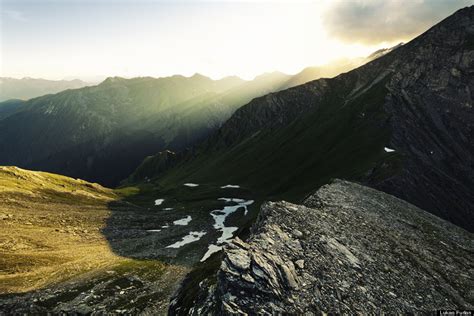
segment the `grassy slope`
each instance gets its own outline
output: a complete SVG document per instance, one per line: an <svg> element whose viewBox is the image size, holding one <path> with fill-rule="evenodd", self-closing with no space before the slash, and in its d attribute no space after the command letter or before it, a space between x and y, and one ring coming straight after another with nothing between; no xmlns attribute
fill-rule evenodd
<svg viewBox="0 0 474 316"><path fill-rule="evenodd" d="M395 153L386 153L383 149L389 138L390 130L381 123L387 118L381 106L386 94L384 79L357 98L345 103L345 96L350 92L333 87L332 92L326 94L319 107L299 118L284 128L275 130L263 129L257 135L247 138L225 150L205 151L192 160L179 165L157 180L162 186L170 186L180 181L187 181L201 183L238 183L251 189L257 196L298 200L332 178L363 179L370 171L375 170L374 176L383 178L399 168L399 156Z"/></svg>
<svg viewBox="0 0 474 316"><path fill-rule="evenodd" d="M117 197L112 191L86 182L52 174L27 171L13 167L1 167L0 172L0 212L2 219L0 223L0 261L1 265L0 280L0 292L4 293L28 291L95 268L118 262L119 258L109 250L99 231L104 219L108 214L107 203Z"/></svg>
<svg viewBox="0 0 474 316"><path fill-rule="evenodd" d="M83 278L83 282L103 278L105 271L114 270L120 274L137 273L147 278L157 278L169 268L175 270L176 277L185 272L155 260L151 261L134 260L118 256L112 251L108 242L101 232L111 214L108 204L121 198L121 195L134 193L132 192L116 192L91 183L49 173L28 171L13 167L0 167L0 294L26 292L50 286L64 281Z"/></svg>

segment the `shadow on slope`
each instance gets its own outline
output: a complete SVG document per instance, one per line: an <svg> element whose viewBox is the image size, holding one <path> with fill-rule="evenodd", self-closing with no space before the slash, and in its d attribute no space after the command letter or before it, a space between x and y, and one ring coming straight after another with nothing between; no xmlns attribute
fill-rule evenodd
<svg viewBox="0 0 474 316"><path fill-rule="evenodd" d="M210 244L216 244L216 240L222 236L222 230L215 228L216 220L212 214L221 214L224 207L239 204L232 201L223 201L222 198L236 198L245 201L254 200L253 194L248 190L240 188L222 188L218 185L202 184L195 186L190 186L180 183L165 188L149 183L142 183L135 186L120 188L115 191L122 196L121 200L111 201L108 206L111 211L110 215L102 232L114 252L121 256L140 259L156 259L161 261L190 267L201 260L207 251ZM248 229L258 212L258 206L261 201L258 200L247 206L248 213L244 207L240 207L225 217L221 218L225 227L237 227L233 233L241 235L248 233ZM184 243L178 247L180 242Z"/></svg>

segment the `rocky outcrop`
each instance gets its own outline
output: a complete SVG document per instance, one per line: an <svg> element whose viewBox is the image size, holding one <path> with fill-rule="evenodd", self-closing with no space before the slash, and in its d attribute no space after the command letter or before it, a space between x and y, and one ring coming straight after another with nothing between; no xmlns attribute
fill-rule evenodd
<svg viewBox="0 0 474 316"><path fill-rule="evenodd" d="M337 180L329 185L325 185L299 205L286 202L268 202L262 206L261 212L252 230L251 237L245 242L237 238L224 249L223 258L215 282L200 282L200 297L208 297L195 302L195 306L187 312L191 314L224 314L255 315L285 314L356 313L369 314L379 312L399 313L429 311L440 309L472 309L474 305L474 240L472 234L393 196L353 183ZM170 312L185 313L172 304Z"/></svg>

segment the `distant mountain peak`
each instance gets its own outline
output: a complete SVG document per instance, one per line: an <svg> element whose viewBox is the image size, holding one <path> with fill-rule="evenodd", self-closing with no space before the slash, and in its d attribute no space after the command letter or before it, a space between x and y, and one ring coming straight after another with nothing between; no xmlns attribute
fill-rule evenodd
<svg viewBox="0 0 474 316"><path fill-rule="evenodd" d="M114 77L108 77L100 84L110 84L115 83L122 82L128 79L122 77L116 76L112 76Z"/></svg>
<svg viewBox="0 0 474 316"><path fill-rule="evenodd" d="M254 80L259 80L271 78L289 77L291 76L280 71L274 71L272 72L266 72L262 74L255 77Z"/></svg>
<svg viewBox="0 0 474 316"><path fill-rule="evenodd" d="M199 73L196 73L192 75L191 78L197 78L210 79L210 78L206 76Z"/></svg>

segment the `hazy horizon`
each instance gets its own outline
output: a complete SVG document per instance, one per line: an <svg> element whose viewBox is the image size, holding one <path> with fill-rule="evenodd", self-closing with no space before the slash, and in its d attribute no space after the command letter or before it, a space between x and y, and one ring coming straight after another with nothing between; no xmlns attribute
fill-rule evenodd
<svg viewBox="0 0 474 316"><path fill-rule="evenodd" d="M99 82L107 77L165 77L175 75L192 76L195 72L216 80L233 75L248 80L262 74L277 71L292 75L307 67L327 64L341 59L365 57L378 49L390 47L400 42L407 42L456 10L469 4L467 0L445 1L440 0L394 1L300 1L295 3L283 1L236 2L224 1L217 2L187 1L170 2L145 0L141 2L105 0L96 2L64 1L0 0L1 23L0 76L15 78L39 78L51 80L67 80L78 79L88 82Z"/></svg>
<svg viewBox="0 0 474 316"><path fill-rule="evenodd" d="M6 78L18 80L30 79L35 80L62 81L70 81L79 80L88 83L99 83L109 78L117 77L126 79L141 78L166 78L176 76L181 76L186 78L190 78L197 75L207 77L215 81L221 80L232 77L236 77L244 81L251 81L261 76L277 73L280 73L284 75L291 76L298 74L308 68L317 67L331 67L332 63L336 63L339 61L333 61L330 63L319 65L310 65L291 73L281 71L277 69L270 71L265 71L254 76L250 77L243 77L235 74L231 74L220 76L211 76L205 73L196 72L191 74L185 74L177 73L166 75L143 75L131 76L109 75L99 75L87 77L73 76L68 76L61 78L51 78L36 76L19 76L15 77L11 76L4 76L0 73L0 78ZM340 62L347 62L354 61L358 58L365 58L370 56L374 51L367 55L357 57L353 59L339 59ZM390 48L392 47L382 47L379 49Z"/></svg>

